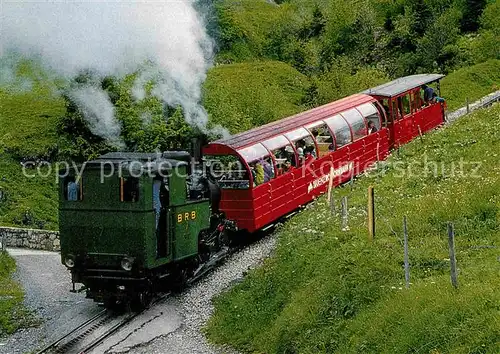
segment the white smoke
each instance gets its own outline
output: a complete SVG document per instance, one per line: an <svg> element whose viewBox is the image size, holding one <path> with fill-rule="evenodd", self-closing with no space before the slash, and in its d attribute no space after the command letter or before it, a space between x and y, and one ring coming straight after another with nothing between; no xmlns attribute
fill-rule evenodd
<svg viewBox="0 0 500 354"><path fill-rule="evenodd" d="M160 1L151 0L63 1L52 0L40 1L27 0L9 1L3 0L0 9L0 60L15 51L25 56L41 58L46 66L67 78L72 78L83 70L91 70L102 76L112 75L120 77L137 70L141 72L133 91L136 98L144 97L143 84L151 79L158 83L152 92L171 106L181 105L189 122L203 129L207 122L207 115L201 104L201 87L211 63L213 52L213 44L206 32L204 23L194 7L194 0ZM80 108L85 112L91 112L91 117L86 117L97 132L107 138L120 131L109 107L103 110L92 108L92 105L103 107L105 92L95 87L86 89L84 99L79 100ZM73 92L70 96L83 98L82 92Z"/></svg>
<svg viewBox="0 0 500 354"><path fill-rule="evenodd" d="M87 86L79 88L72 89L69 94L71 98L79 108L82 113L86 118L90 129L94 134L101 136L115 145L121 146L122 144L121 140L119 140L120 128L117 124L114 118L114 107L107 94L102 90L92 86Z"/></svg>
<svg viewBox="0 0 500 354"><path fill-rule="evenodd" d="M33 86L33 81L25 76L18 75L18 66L19 62L18 58L13 54L15 53L10 53L10 55L2 57L0 61L0 86L17 92L26 92L31 90Z"/></svg>

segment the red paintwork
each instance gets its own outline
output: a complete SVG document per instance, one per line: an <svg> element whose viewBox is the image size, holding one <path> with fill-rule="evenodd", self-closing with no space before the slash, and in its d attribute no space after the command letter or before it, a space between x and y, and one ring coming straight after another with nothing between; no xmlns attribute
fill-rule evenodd
<svg viewBox="0 0 500 354"><path fill-rule="evenodd" d="M328 177L332 166L335 170L334 187L349 180L351 176L359 174L376 161L384 160L389 154L391 149L407 142L419 135L418 126L423 133L443 123L444 119L444 112L442 104L434 104L415 111L394 123L389 116L385 126L376 132L316 159L304 166L293 168L291 172L278 176L266 183L252 187L254 181L250 180L251 189L245 190L222 189L220 210L224 211L228 219L236 221L238 228L253 232L266 226L325 192L328 187ZM357 94L338 101L247 131L224 140L219 140L203 148L204 155L222 155L229 154L238 156L237 150L244 148L326 118L365 103L374 103L383 98L362 94Z"/></svg>

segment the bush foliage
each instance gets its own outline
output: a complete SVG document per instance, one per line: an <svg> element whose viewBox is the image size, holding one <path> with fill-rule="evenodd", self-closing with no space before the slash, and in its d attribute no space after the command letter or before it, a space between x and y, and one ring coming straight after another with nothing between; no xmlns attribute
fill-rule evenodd
<svg viewBox="0 0 500 354"><path fill-rule="evenodd" d="M358 67L373 66L394 77L421 72L431 72L438 71L446 73L462 66L481 62L491 58L498 58L499 46L498 22L500 18L497 1L475 0L400 0L396 1L378 0L336 0L332 1L316 0L297 0L281 1L279 6L265 0L244 0L240 1L220 0L217 5L221 29L219 62L223 63L253 60L257 58L268 58L287 62L303 73L310 75L328 70L338 57L346 57Z"/></svg>

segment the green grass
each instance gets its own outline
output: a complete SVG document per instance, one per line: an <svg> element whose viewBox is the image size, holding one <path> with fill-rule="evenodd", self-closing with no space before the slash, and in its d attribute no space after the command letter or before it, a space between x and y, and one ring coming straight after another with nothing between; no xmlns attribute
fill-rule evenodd
<svg viewBox="0 0 500 354"><path fill-rule="evenodd" d="M409 144L376 169L355 181L353 191L348 187L334 189L334 199L338 202L342 196L349 196L350 231L342 232L338 216L332 217L324 196L278 230L278 245L275 255L247 276L244 281L215 300L216 310L206 329L211 341L230 345L244 352L280 353L497 353L500 349L500 294L498 290L500 233L500 105L464 118L448 128L439 130ZM459 272L459 290L453 289L450 283L446 224L453 221L456 232L456 247ZM366 226L366 192L369 185L376 186L377 234L374 243L368 242ZM411 284L409 291L404 288L402 218L408 215L410 244ZM463 171L459 173L460 161L464 161ZM436 163L438 173L434 174L434 166L430 162Z"/></svg>
<svg viewBox="0 0 500 354"><path fill-rule="evenodd" d="M252 62L223 65L218 66L209 71L204 87L205 92L204 105L209 113L211 122L225 126L232 133L243 131L299 112L305 109L302 104L310 84L308 78L287 64L275 61Z"/></svg>
<svg viewBox="0 0 500 354"><path fill-rule="evenodd" d="M0 157L0 190L4 192L4 197L0 202L0 225L9 226L17 226L46 229L57 230L58 226L58 212L57 214L58 203L56 175L52 165L52 173L46 179L37 174L36 169L26 169L27 174L37 176L30 178L25 176L21 164L7 155L4 155ZM49 173L47 166L39 169L44 175Z"/></svg>
<svg viewBox="0 0 500 354"><path fill-rule="evenodd" d="M0 148L11 155L17 158L22 157L49 157L57 148L57 140L56 127L57 119L64 114L65 107L61 99L57 98L48 92L41 92L38 90L22 93L11 92L0 89Z"/></svg>
<svg viewBox="0 0 500 354"><path fill-rule="evenodd" d="M20 285L11 278L12 273L15 271L15 262L7 253L0 251L0 335L10 334L20 328L30 326L34 324L34 318L23 306L24 293Z"/></svg>
<svg viewBox="0 0 500 354"><path fill-rule="evenodd" d="M492 59L483 63L460 69L448 75L442 81L441 88L443 97L447 98L448 110L452 111L466 105L467 97L471 103L490 93L500 89L500 60L496 59Z"/></svg>
<svg viewBox="0 0 500 354"><path fill-rule="evenodd" d="M57 229L57 197L54 171L48 178L35 177L30 179L24 175L20 161L24 159L29 160L46 159L50 160L57 153L58 139L56 131L57 120L65 113L64 101L56 93L56 87L48 79L44 81L33 80L31 90L23 92L15 91L5 87L0 89L0 189L4 194L4 198L0 202L0 225ZM31 68L20 65L20 77L30 74ZM27 169L28 174L35 174L37 169ZM41 172L47 172L42 167Z"/></svg>

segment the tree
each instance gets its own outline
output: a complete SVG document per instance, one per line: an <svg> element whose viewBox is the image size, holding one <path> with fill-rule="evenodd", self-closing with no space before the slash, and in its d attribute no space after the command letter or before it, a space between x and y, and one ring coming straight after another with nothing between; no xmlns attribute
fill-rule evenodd
<svg viewBox="0 0 500 354"><path fill-rule="evenodd" d="M462 14L462 18L460 22L460 28L462 32L474 32L478 30L480 26L480 19L484 9L487 3L487 0L461 0L462 4L461 5Z"/></svg>

